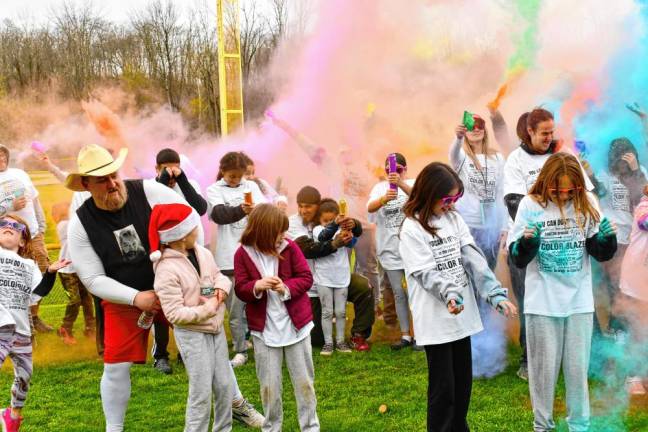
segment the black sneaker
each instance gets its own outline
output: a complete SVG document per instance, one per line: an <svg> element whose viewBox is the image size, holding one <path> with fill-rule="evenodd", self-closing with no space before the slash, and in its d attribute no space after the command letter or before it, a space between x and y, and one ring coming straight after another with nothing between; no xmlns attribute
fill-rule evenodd
<svg viewBox="0 0 648 432"><path fill-rule="evenodd" d="M320 355L325 356L330 356L332 355L334 351L334 347L333 343L325 343L322 347L321 352L320 350Z"/></svg>
<svg viewBox="0 0 648 432"><path fill-rule="evenodd" d="M172 369L170 365L169 360L165 358L160 358L162 359L156 359L154 362L153 367L158 371L167 375L172 374Z"/></svg>
<svg viewBox="0 0 648 432"><path fill-rule="evenodd" d="M407 340L403 338L401 338L401 340L397 343L391 345L390 348L395 351L400 350L404 348L410 347L414 344L411 340Z"/></svg>

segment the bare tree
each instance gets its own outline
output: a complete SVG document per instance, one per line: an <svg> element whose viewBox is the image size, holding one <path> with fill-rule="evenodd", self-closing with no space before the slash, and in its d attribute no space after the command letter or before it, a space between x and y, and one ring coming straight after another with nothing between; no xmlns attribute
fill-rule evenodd
<svg viewBox="0 0 648 432"><path fill-rule="evenodd" d="M187 63L191 60L190 53L192 48L191 33L191 23L184 27L180 24L178 12L173 3L167 0L156 0L148 5L146 9L133 20L132 25L139 38L143 48L149 74L163 87L169 105L175 109L180 110L183 93L186 83L187 70L191 65Z"/></svg>
<svg viewBox="0 0 648 432"><path fill-rule="evenodd" d="M100 77L100 71L98 67L100 61L96 61L96 55L95 48L109 25L98 16L90 3L78 6L68 2L61 3L60 11L54 17L54 29L57 37L54 39L57 46L60 76L63 80L64 88L77 98L85 96L94 80Z"/></svg>
<svg viewBox="0 0 648 432"><path fill-rule="evenodd" d="M284 37L288 23L288 9L286 0L271 0L272 15L268 20L268 26L270 30L270 42L273 48L276 48Z"/></svg>
<svg viewBox="0 0 648 432"><path fill-rule="evenodd" d="M183 20L179 11L170 0L153 0L128 23L119 25L105 21L91 3L78 4L68 1L52 12L50 21L45 25L35 25L26 21L16 23L6 20L0 23L0 98L43 93L55 88L63 99L84 99L96 89L106 85L119 85L135 97L140 107L150 104L166 103L179 112L195 127L219 134L219 99L217 43L214 11L209 7L214 0L206 0L201 8L195 9L189 20ZM257 0L246 0L241 3L239 30L246 119L260 115L273 98L272 89L267 85L266 70L274 51L284 38L292 32L294 5L286 0L267 0L270 13L258 6ZM229 11L225 21L228 34L228 43L232 43L234 11ZM298 18L298 24L305 27L306 19Z"/></svg>
<svg viewBox="0 0 648 432"><path fill-rule="evenodd" d="M241 62L242 72L245 79L249 78L251 66L254 62L255 58L259 51L263 46L266 40L265 22L257 11L255 2L246 2L241 9L240 16L240 40ZM229 32L233 32L233 26L230 22Z"/></svg>

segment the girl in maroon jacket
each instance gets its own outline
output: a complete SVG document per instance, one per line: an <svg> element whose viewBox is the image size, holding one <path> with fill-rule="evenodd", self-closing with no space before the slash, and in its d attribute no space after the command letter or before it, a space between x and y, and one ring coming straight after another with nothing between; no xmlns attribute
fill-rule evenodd
<svg viewBox="0 0 648 432"><path fill-rule="evenodd" d="M289 225L288 218L272 204L260 204L250 213L247 226L241 237L241 247L236 251L234 259L235 293L246 305L247 323L253 337L257 376L261 386L260 392L265 416L262 431L281 431L283 418L282 401L282 364L285 357L295 394L301 431L320 431L316 407L316 399L314 387L314 372L310 339L310 332L313 326L311 306L307 293L314 281L307 263L299 247L284 237Z"/></svg>

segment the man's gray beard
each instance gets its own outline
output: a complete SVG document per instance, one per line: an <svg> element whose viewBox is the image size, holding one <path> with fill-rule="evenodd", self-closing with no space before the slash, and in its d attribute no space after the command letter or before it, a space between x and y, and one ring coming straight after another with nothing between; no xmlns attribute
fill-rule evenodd
<svg viewBox="0 0 648 432"><path fill-rule="evenodd" d="M127 189L123 183L118 189L118 193L117 196L112 196L110 193L105 201L105 206L106 210L111 211L117 211L121 209L126 203L128 198L128 194Z"/></svg>

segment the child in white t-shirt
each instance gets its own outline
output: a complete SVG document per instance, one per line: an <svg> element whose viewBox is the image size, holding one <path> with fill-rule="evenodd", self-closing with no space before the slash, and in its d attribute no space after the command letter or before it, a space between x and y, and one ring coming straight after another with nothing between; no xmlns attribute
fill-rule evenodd
<svg viewBox="0 0 648 432"><path fill-rule="evenodd" d="M45 275L41 275L40 270L31 257L31 236L26 222L17 215L9 215L0 219L0 278L3 282L0 286L0 368L8 355L12 359L15 377L11 392L11 406L0 411L0 424L3 430L11 431L18 430L22 421L21 413L25 402L33 370L31 330L29 319L29 306L50 292L54 284L57 271L71 262L67 260L59 260L48 267Z"/></svg>
<svg viewBox="0 0 648 432"><path fill-rule="evenodd" d="M333 354L333 317L335 317L336 335L335 347L339 352L348 353L352 351L350 346L345 342L346 304L351 275L350 263L347 248L341 247L336 252L321 258L317 258L312 261L314 283L318 293L322 308L322 316L321 321L324 340L324 344L319 354L327 356ZM340 210L338 204L330 198L325 198L320 202L319 211L319 225L314 228L313 236L321 242L332 240L336 234L345 228L341 227L350 220L344 215L340 215ZM360 222L351 220L353 224L352 232L354 236L348 247L353 247L362 231Z"/></svg>
<svg viewBox="0 0 648 432"><path fill-rule="evenodd" d="M216 182L207 188L208 212L211 220L217 224L217 245L215 253L215 260L218 268L233 281L234 255L238 247L241 236L247 225L248 217L255 205L267 202L257 184L244 178L247 166L247 158L242 152L229 152L220 159L219 173ZM241 366L247 362L247 353L248 347L246 338L247 326L244 310L246 305L238 299L236 295L232 294L227 299L227 303L233 347L235 354L232 360L233 367Z"/></svg>
<svg viewBox="0 0 648 432"><path fill-rule="evenodd" d="M446 164L434 162L425 167L418 176L404 209L406 218L402 225L399 248L409 289L409 297L417 342L425 348L428 366L428 430L438 430L442 424L445 430L468 430L466 418L470 401L472 381L471 336L483 329L474 292L475 288L491 305L507 316L517 315L516 307L507 300L507 290L501 286L487 264L486 258L476 245L465 222L454 209L454 203L463 195L463 185L457 174Z"/></svg>
<svg viewBox="0 0 648 432"><path fill-rule="evenodd" d="M408 297L403 287L404 267L399 250L399 231L404 218L403 207L414 183L413 179L407 179L407 163L405 157L399 153L394 153L396 161L396 172L390 173L389 156L385 162L385 170L388 176L386 181L382 181L375 185L371 191L367 207L369 214L369 221L376 224L376 241L377 257L389 280L393 292L396 305L396 312L400 326L401 334L401 340L396 344L392 345L392 349L396 350L415 345L411 335Z"/></svg>
<svg viewBox="0 0 648 432"><path fill-rule="evenodd" d="M555 388L562 363L567 391L567 421L570 430L588 430L590 413L588 389L588 370L591 346L594 306L590 255L598 261L606 261L613 257L617 247L614 225L601 215L594 196L587 192L582 170L575 156L557 152L547 160L529 194L520 201L514 224L508 237L510 258L517 267L526 267L524 307L529 368L529 385L534 414L534 430L554 430L553 409Z"/></svg>

